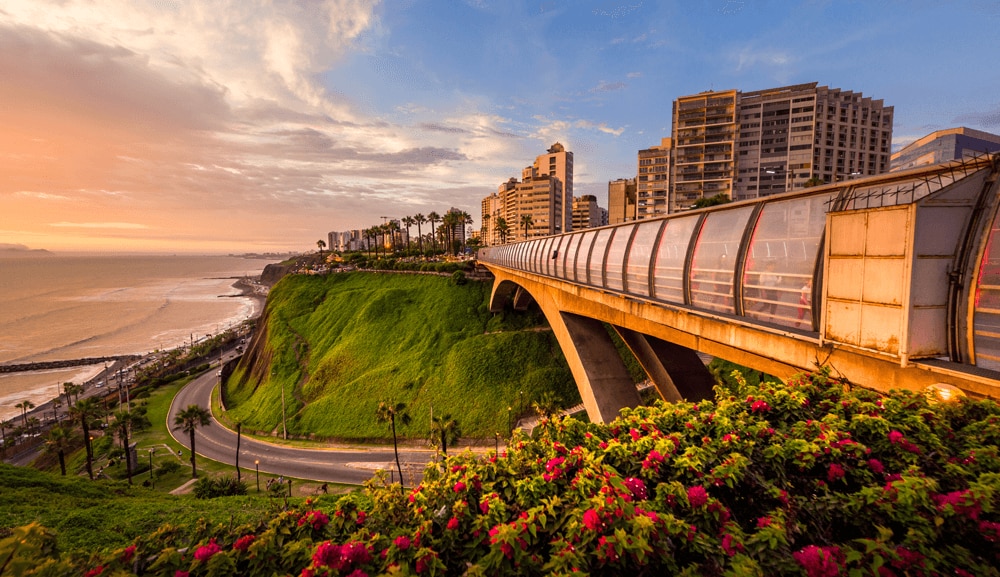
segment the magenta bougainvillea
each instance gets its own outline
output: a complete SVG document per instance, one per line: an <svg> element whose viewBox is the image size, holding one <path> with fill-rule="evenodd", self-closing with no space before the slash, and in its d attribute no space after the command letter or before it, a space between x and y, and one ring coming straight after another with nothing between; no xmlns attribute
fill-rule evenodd
<svg viewBox="0 0 1000 577"><path fill-rule="evenodd" d="M566 418L543 422L532 439L515 437L501 454L459 454L427 469L420 486L404 491L375 483L350 496L324 496L301 511L281 512L264 527L220 529L183 554L149 539L137 543L138 550L112 552L76 572L134 570L123 559L139 560L143 574L353 576L391 574L446 575L648 574L723 575L955 575L1000 576L1000 407L992 401L965 399L953 404L933 404L919 393L851 390L821 371L780 384L749 385L737 377L736 384L718 388L715 401L666 404L625 410L615 422L600 426Z"/></svg>

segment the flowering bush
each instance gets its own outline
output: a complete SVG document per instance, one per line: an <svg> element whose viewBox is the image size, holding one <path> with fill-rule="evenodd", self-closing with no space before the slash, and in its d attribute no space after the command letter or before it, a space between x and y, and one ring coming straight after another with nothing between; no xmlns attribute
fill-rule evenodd
<svg viewBox="0 0 1000 577"><path fill-rule="evenodd" d="M349 575L410 574L427 575L566 574L580 572L601 574L762 575L1000 575L1000 407L992 401L971 400L935 405L918 393L847 390L822 371L781 384L748 385L737 377L735 385L718 389L715 402L662 404L623 411L619 419L605 426L561 418L543 424L536 439L515 438L505 453L483 457L466 454L448 458L446 468L428 470L421 485L407 492L371 485L362 493L305 504L303 511L282 512L265 527L221 528L187 549L165 548L156 535L137 543L131 552L118 551L77 566L76 575L98 568L107 572L138 569L151 575Z"/></svg>

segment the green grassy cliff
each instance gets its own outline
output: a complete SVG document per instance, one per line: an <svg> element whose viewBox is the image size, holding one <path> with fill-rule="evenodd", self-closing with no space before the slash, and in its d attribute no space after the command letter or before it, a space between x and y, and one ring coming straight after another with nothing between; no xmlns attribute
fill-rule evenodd
<svg viewBox="0 0 1000 577"><path fill-rule="evenodd" d="M572 377L555 339L540 316L521 313L493 315L486 310L491 284L475 282L459 285L442 276L358 272L316 276L297 275L286 277L272 289L258 332L245 357L225 386L225 398L229 416L242 422L245 430L280 431L282 387L284 388L289 435L351 440L385 439L388 427L374 419L379 401L407 402L413 423L398 430L403 437L422 438L428 436L431 415L449 415L458 420L464 437L491 438L508 427L508 406L513 418L531 413L531 402L548 390L565 405L580 402Z"/></svg>

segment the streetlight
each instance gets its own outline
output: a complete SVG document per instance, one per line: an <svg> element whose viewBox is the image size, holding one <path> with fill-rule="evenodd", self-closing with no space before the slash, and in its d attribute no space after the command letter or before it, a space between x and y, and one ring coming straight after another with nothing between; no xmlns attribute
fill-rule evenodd
<svg viewBox="0 0 1000 577"><path fill-rule="evenodd" d="M497 456L499 453L499 441L500 433L496 431L495 436L495 452Z"/></svg>
<svg viewBox="0 0 1000 577"><path fill-rule="evenodd" d="M507 423L507 428L508 434L512 434L511 418L512 414L511 416L512 407L508 406Z"/></svg>
<svg viewBox="0 0 1000 577"><path fill-rule="evenodd" d="M256 481L256 486L258 494L260 492L259 471L259 464L260 462L258 458L256 461L255 459Z"/></svg>

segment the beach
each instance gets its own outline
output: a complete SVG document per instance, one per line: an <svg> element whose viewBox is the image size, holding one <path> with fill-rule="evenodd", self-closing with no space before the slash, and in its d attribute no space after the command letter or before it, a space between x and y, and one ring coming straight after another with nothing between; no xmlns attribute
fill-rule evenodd
<svg viewBox="0 0 1000 577"><path fill-rule="evenodd" d="M63 256L59 255L0 259L0 366L145 354L190 343L228 329L260 313L263 297L255 292L255 285L242 279L257 277L269 261L231 257L177 256ZM0 420L22 415L15 405L27 400L38 406L60 394L64 382L82 383L97 376L104 368L104 362L61 368L0 373Z"/></svg>

